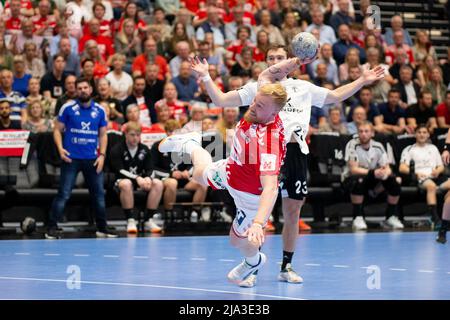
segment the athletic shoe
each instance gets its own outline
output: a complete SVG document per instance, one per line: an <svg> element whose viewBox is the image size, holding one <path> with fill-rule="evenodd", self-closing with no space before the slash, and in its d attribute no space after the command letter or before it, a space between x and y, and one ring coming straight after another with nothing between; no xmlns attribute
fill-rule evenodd
<svg viewBox="0 0 450 320"><path fill-rule="evenodd" d="M299 224L298 222L299 230L300 231L311 231L311 227L305 222L301 219L299 219Z"/></svg>
<svg viewBox="0 0 450 320"><path fill-rule="evenodd" d="M229 272L227 276L229 281L238 284L240 283L250 275L261 268L265 263L266 261L266 256L262 253L260 251L260 259L258 264L254 266L249 265L246 261L245 259L238 265Z"/></svg>
<svg viewBox="0 0 450 320"><path fill-rule="evenodd" d="M61 237L60 233L59 233L57 228L49 228L45 234L45 238L51 240L61 239Z"/></svg>
<svg viewBox="0 0 450 320"><path fill-rule="evenodd" d="M269 220L266 225L265 228L266 231L269 232L274 232L276 229L272 222Z"/></svg>
<svg viewBox="0 0 450 320"><path fill-rule="evenodd" d="M352 227L353 229L357 231L360 230L365 230L367 229L367 225L363 217L362 216L358 216L353 220Z"/></svg>
<svg viewBox="0 0 450 320"><path fill-rule="evenodd" d="M438 235L436 239L437 242L443 244L445 244L447 242L446 237L446 231L439 231Z"/></svg>
<svg viewBox="0 0 450 320"><path fill-rule="evenodd" d="M156 225L157 225L162 228L164 226L164 222L163 215L160 213L158 212L154 214L152 218Z"/></svg>
<svg viewBox="0 0 450 320"><path fill-rule="evenodd" d="M144 223L144 231L147 232L156 233L160 233L162 230L162 228L161 228L154 222L152 218L149 219L149 220Z"/></svg>
<svg viewBox="0 0 450 320"><path fill-rule="evenodd" d="M396 216L392 216L385 220L385 225L391 228L396 229L403 229L404 227L404 226L400 220Z"/></svg>
<svg viewBox="0 0 450 320"><path fill-rule="evenodd" d="M185 152L185 146L187 142L192 141L196 142L201 147L201 142L202 136L197 132L191 132L184 134L175 134L164 139L159 144L158 148L161 153L170 152L175 152L179 153L181 152Z"/></svg>
<svg viewBox="0 0 450 320"><path fill-rule="evenodd" d="M224 222L230 223L234 220L233 219L230 215L229 216L225 209L222 209L219 213Z"/></svg>
<svg viewBox="0 0 450 320"><path fill-rule="evenodd" d="M96 231L96 237L99 238L118 238L118 235L112 232L107 229L103 229Z"/></svg>
<svg viewBox="0 0 450 320"><path fill-rule="evenodd" d="M240 287L251 288L255 286L257 281L257 275L253 274L250 275L238 284Z"/></svg>
<svg viewBox="0 0 450 320"><path fill-rule="evenodd" d="M198 213L196 211L192 211L190 217L190 222L193 223L197 223L198 221Z"/></svg>
<svg viewBox="0 0 450 320"><path fill-rule="evenodd" d="M210 207L203 207L201 210L201 220L205 222L209 222L211 218L211 211Z"/></svg>
<svg viewBox="0 0 450 320"><path fill-rule="evenodd" d="M127 220L127 233L136 234L138 232L137 227L137 225L135 219L131 218Z"/></svg>
<svg viewBox="0 0 450 320"><path fill-rule="evenodd" d="M294 283L302 283L303 281L302 277L297 274L292 268L291 264L289 262L284 269L280 271L280 272L278 276L278 280L283 282Z"/></svg>

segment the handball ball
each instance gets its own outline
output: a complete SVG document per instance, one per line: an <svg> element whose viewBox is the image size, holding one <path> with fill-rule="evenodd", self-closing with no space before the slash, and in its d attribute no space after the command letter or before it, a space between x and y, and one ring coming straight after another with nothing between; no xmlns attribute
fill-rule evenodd
<svg viewBox="0 0 450 320"><path fill-rule="evenodd" d="M36 220L31 217L27 217L21 222L20 227L23 232L24 233L28 235L32 233L36 230Z"/></svg>
<svg viewBox="0 0 450 320"><path fill-rule="evenodd" d="M318 54L319 44L317 40L311 33L305 32L301 32L294 37L291 45L293 54L301 60L309 59L313 59Z"/></svg>

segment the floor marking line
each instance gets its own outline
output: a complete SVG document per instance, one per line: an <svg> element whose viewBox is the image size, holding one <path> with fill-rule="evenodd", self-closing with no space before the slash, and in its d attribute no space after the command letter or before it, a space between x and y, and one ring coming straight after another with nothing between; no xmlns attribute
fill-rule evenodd
<svg viewBox="0 0 450 320"><path fill-rule="evenodd" d="M117 258L120 256L116 255L103 255L104 258Z"/></svg>
<svg viewBox="0 0 450 320"><path fill-rule="evenodd" d="M390 270L395 271L405 271L408 269L396 268L390 268Z"/></svg>
<svg viewBox="0 0 450 320"><path fill-rule="evenodd" d="M418 270L418 272L423 273L434 273L434 271L432 270Z"/></svg>
<svg viewBox="0 0 450 320"><path fill-rule="evenodd" d="M260 297L275 298L279 299L298 300L307 300L305 299L285 296L281 296L261 294L256 293L233 291L219 290L199 288L182 287L145 284L123 283L111 282L89 281L79 281L80 284L106 285L117 286L140 287L156 288L167 289L182 290L189 291L212 292L217 293L236 294L249 296ZM0 277L0 280L12 280L29 281L52 282L56 282L67 283L67 280L55 279L32 278L10 277Z"/></svg>
<svg viewBox="0 0 450 320"><path fill-rule="evenodd" d="M206 258L197 258L193 257L195 258L191 258L191 260L196 261L206 261Z"/></svg>
<svg viewBox="0 0 450 320"><path fill-rule="evenodd" d="M18 252L20 253L14 253L14 255L27 255L27 256L31 254L29 253L24 253Z"/></svg>
<svg viewBox="0 0 450 320"><path fill-rule="evenodd" d="M235 260L231 259L219 259L219 261L224 262L235 262Z"/></svg>
<svg viewBox="0 0 450 320"><path fill-rule="evenodd" d="M54 253L45 253L44 256L59 256L62 254Z"/></svg>
<svg viewBox="0 0 450 320"><path fill-rule="evenodd" d="M321 264L310 263L306 263L303 265L308 266L321 266Z"/></svg>
<svg viewBox="0 0 450 320"><path fill-rule="evenodd" d="M75 257L88 257L91 255L87 254L74 254Z"/></svg>
<svg viewBox="0 0 450 320"><path fill-rule="evenodd" d="M347 265L333 265L333 267L338 268L349 268L349 266Z"/></svg>
<svg viewBox="0 0 450 320"><path fill-rule="evenodd" d="M150 257L146 256L133 256L133 258L138 259L147 259Z"/></svg>
<svg viewBox="0 0 450 320"><path fill-rule="evenodd" d="M179 258L175 257L162 257L162 259L167 260L176 260Z"/></svg>

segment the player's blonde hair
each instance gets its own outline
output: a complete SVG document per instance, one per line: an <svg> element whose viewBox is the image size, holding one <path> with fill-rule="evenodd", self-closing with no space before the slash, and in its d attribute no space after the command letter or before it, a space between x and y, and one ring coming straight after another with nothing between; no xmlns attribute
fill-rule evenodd
<svg viewBox="0 0 450 320"><path fill-rule="evenodd" d="M134 121L126 122L125 133L129 133L130 131L134 131L140 134L142 132L142 128L140 124L140 123Z"/></svg>
<svg viewBox="0 0 450 320"><path fill-rule="evenodd" d="M263 95L270 96L273 100L277 106L280 111L283 108L287 101L287 93L285 89L281 84L277 83L272 83L270 84L265 84L258 89L259 93Z"/></svg>

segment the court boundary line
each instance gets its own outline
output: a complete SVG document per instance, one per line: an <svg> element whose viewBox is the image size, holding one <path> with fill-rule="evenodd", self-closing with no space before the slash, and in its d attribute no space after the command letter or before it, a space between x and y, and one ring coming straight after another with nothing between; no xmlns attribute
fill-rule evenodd
<svg viewBox="0 0 450 320"><path fill-rule="evenodd" d="M116 282L92 281L79 280L78 283L83 284L113 286L136 287L152 288L194 291L217 293L228 294L232 294L245 295L249 296L258 297L273 298L283 300L306 300L308 299L284 296L280 296L263 294L246 292L240 292L224 290L185 287L143 284L128 283ZM15 280L22 281L50 282L67 283L68 281L67 279L63 280L61 279L37 278L13 277L0 276L0 280L7 280L11 281ZM207 299L210 300L222 300L220 299ZM53 300L52 298L47 300Z"/></svg>

